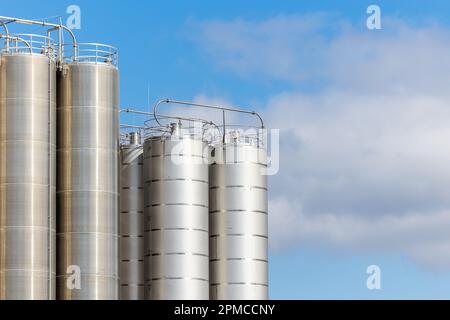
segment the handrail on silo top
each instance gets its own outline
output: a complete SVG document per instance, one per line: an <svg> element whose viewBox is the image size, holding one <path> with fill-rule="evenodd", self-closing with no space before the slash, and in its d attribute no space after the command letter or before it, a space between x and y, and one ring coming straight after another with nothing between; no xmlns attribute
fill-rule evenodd
<svg viewBox="0 0 450 320"><path fill-rule="evenodd" d="M97 43L78 43L77 54L69 50L66 50L66 45L63 46L63 60L70 62L85 62L97 64L108 64L113 66L118 67L118 49L115 47L109 45Z"/></svg>
<svg viewBox="0 0 450 320"><path fill-rule="evenodd" d="M12 40L17 42L21 42L24 43L27 48L30 52L30 54L33 54L33 48L29 41L26 40L20 37L16 36L4 35L0 34L0 39L4 37L7 41ZM8 41L5 51L6 49L6 52L9 52L10 48L9 43ZM13 48L18 48L20 47L16 44Z"/></svg>
<svg viewBox="0 0 450 320"><path fill-rule="evenodd" d="M201 123L203 126L203 130L207 126L214 127L221 135L222 133L219 126L212 121L201 118L185 117L170 115L161 114L157 114L158 118L169 120L184 121L195 123ZM150 123L155 119L150 119L145 121L144 120L144 125L145 131L150 132L155 132L159 134L168 133L170 130L170 125L161 125L158 121L157 123L158 125L156 126ZM154 116L154 112L147 112L129 108L120 109L119 113L130 113L134 114L150 116Z"/></svg>
<svg viewBox="0 0 450 320"><path fill-rule="evenodd" d="M204 104L189 102L174 100L168 99L164 99L158 101L155 105L153 111L155 120L159 125L160 123L158 119L157 109L160 105L164 103L169 104L175 104L203 108L209 109L218 110L222 111L223 119L223 125L222 142L225 143L226 141L226 128L227 126L226 121L226 117L225 113L228 112L240 113L247 114L255 116L259 119L261 125L260 129L264 130L265 128L264 122L261 116L255 111L250 111L242 109L224 107L213 105ZM259 145L259 138L258 143Z"/></svg>
<svg viewBox="0 0 450 320"><path fill-rule="evenodd" d="M69 33L69 34L72 39L72 43L75 59L78 55L77 48L78 47L78 43L75 35L71 29L61 24L57 24L41 21L31 20L12 17L2 16L0 16L0 22L1 20L4 24L4 21L8 21L8 23L17 23L31 25L37 25L54 29L64 30ZM60 31L59 33L58 38L60 45L62 42L62 35ZM63 61L58 61L61 62Z"/></svg>
<svg viewBox="0 0 450 320"><path fill-rule="evenodd" d="M18 34L13 36L20 38L23 43L27 42L27 49L31 48L31 54L39 54L48 56L50 59L54 60L55 58L54 43L53 39L46 36L34 34ZM20 53L24 47L20 46L18 42L16 41L14 46L10 45L9 52Z"/></svg>

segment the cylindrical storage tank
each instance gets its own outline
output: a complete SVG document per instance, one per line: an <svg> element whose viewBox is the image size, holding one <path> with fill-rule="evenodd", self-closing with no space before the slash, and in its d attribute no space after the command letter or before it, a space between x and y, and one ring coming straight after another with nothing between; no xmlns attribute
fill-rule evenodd
<svg viewBox="0 0 450 320"><path fill-rule="evenodd" d="M174 130L172 135L148 138L144 145L144 165L146 173L146 186L147 210L149 225L146 235L147 246L146 275L147 298L155 300L209 300L209 272L208 225L208 158L207 145L202 139L198 139L193 136L180 134L180 130Z"/></svg>
<svg viewBox="0 0 450 320"><path fill-rule="evenodd" d="M248 143L234 142L216 146L212 152L212 163L210 167L210 259L210 295L212 300L268 300L268 226L267 181L265 171L267 164L266 149Z"/></svg>
<svg viewBox="0 0 450 320"><path fill-rule="evenodd" d="M9 52L2 52L0 60L0 299L15 300L39 300L54 299L55 264L55 177L56 85L56 71L54 59L47 54L23 51L15 47ZM38 35L34 38L41 39Z"/></svg>
<svg viewBox="0 0 450 320"><path fill-rule="evenodd" d="M144 300L144 231L143 168L143 147L141 143L139 133L130 133L130 142L121 146L120 197L120 300Z"/></svg>
<svg viewBox="0 0 450 320"><path fill-rule="evenodd" d="M118 136L119 78L117 67L111 62L87 61L80 58L76 61L64 64L58 80L58 137L57 150L58 162L57 195L58 224L57 235L58 252L57 275L57 299L70 300L115 300L119 298L119 283L118 210L119 192L118 161L119 157Z"/></svg>

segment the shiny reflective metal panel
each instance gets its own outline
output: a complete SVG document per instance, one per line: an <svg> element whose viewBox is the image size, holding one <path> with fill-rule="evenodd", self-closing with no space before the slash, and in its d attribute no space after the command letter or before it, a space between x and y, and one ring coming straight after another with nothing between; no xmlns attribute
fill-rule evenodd
<svg viewBox="0 0 450 320"><path fill-rule="evenodd" d="M19 300L27 300L31 299L42 300L54 298L55 262L55 202L55 139L56 73L55 64L48 57L41 55L17 54L6 55L1 56L0 69L0 299Z"/></svg>
<svg viewBox="0 0 450 320"><path fill-rule="evenodd" d="M57 147L58 165L57 196L58 224L57 234L58 250L57 279L57 295L59 299L115 300L119 298L118 200L118 117L119 91L118 70L113 66L107 64L81 63L66 64L59 75L58 88L59 93L57 110L58 122L58 143ZM67 282L72 274L66 274L69 266L77 266L81 268L81 289L70 289Z"/></svg>
<svg viewBox="0 0 450 320"><path fill-rule="evenodd" d="M149 224L146 233L146 298L160 300L158 299L175 300L186 299L190 300L209 299L208 206L208 160L207 145L203 141L190 138L183 138L179 139L173 138L152 138L147 140L144 146L144 162L146 182L146 205Z"/></svg>
<svg viewBox="0 0 450 320"><path fill-rule="evenodd" d="M120 284L120 296L121 300L144 300L144 225L143 174L143 149L135 135L132 134L130 144L121 146L120 197Z"/></svg>
<svg viewBox="0 0 450 320"><path fill-rule="evenodd" d="M210 259L210 295L213 300L263 300L268 299L268 220L267 197L267 178L263 173L267 163L265 150L251 145L235 144L216 147L212 154L212 163L210 169Z"/></svg>

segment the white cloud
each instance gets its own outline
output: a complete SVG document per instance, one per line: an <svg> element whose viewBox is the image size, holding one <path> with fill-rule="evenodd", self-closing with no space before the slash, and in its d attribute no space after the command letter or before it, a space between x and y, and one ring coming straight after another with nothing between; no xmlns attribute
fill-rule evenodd
<svg viewBox="0 0 450 320"><path fill-rule="evenodd" d="M315 64L319 63L326 54L323 49L327 43L325 37L320 36L320 32L329 29L325 21L334 17L327 14L280 16L261 22L244 21L239 19L231 22L223 21L210 21L192 24L197 28L198 36L194 39L206 49L220 67L236 72L242 75L264 75L283 80L294 81L304 80L312 72L317 69ZM307 59L309 63L304 63Z"/></svg>
<svg viewBox="0 0 450 320"><path fill-rule="evenodd" d="M291 90L274 94L266 104L265 116L271 127L282 129L281 154L281 173L271 180L270 203L271 237L273 249L291 248L306 244L345 252L384 252L405 255L421 264L435 269L450 268L450 95L447 87L450 82L450 32L435 25L415 27L396 20L384 19L383 31L369 31L363 27L350 25L338 17L326 15L281 16L263 21L218 21L197 23L200 29L199 42L218 66L250 79L257 79L261 76L283 81ZM305 91L301 89L305 83L315 83L314 90Z"/></svg>

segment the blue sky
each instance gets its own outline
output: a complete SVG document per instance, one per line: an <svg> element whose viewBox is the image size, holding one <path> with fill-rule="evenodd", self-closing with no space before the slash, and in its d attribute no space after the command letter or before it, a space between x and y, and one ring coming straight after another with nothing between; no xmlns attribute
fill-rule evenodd
<svg viewBox="0 0 450 320"><path fill-rule="evenodd" d="M235 106L251 106L264 113L272 127L282 129L281 175L271 178L271 212L274 243L271 247L270 294L272 299L450 299L450 239L442 233L450 229L448 213L450 197L445 195L450 188L444 165L450 160L448 140L448 95L443 92L450 77L449 57L450 1L322 1L113 1L17 1L2 2L0 14L34 19L61 15L66 20L66 8L73 3L82 9L82 29L75 32L80 41L107 43L120 48L121 105L146 109L148 87L151 102L167 97L188 100L218 101ZM369 32L365 26L368 4L378 4L382 11L383 30ZM382 291L369 291L366 287L366 268L374 263L382 268ZM141 120L130 115L122 120L127 123Z"/></svg>

